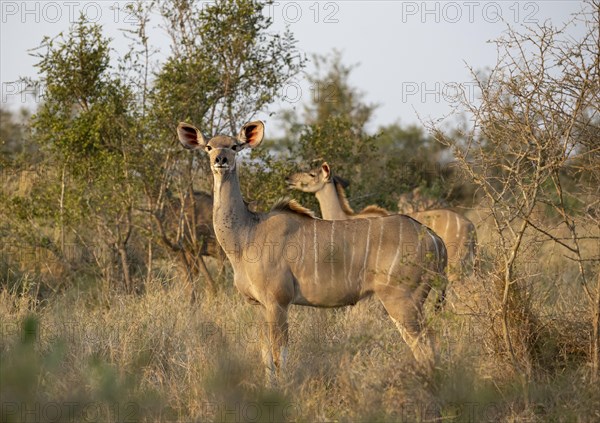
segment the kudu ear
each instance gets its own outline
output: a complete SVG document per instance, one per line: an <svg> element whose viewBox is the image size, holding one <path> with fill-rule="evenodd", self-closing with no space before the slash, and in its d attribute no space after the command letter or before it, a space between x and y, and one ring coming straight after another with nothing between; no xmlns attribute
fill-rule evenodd
<svg viewBox="0 0 600 423"><path fill-rule="evenodd" d="M245 147L255 148L260 145L263 139L264 133L264 125L262 121L254 121L245 124L240 131L237 138L241 145Z"/></svg>
<svg viewBox="0 0 600 423"><path fill-rule="evenodd" d="M330 167L327 162L324 162L321 166L321 171L325 180L328 181L330 180L331 176L331 171Z"/></svg>
<svg viewBox="0 0 600 423"><path fill-rule="evenodd" d="M179 140L184 148L192 150L199 148L204 148L206 145L206 140L202 133L196 128L192 125L182 122L177 126L177 132Z"/></svg>

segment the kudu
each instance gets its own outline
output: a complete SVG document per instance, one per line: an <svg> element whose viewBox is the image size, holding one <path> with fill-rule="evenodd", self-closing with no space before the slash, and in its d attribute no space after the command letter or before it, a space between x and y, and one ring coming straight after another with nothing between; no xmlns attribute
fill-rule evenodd
<svg viewBox="0 0 600 423"><path fill-rule="evenodd" d="M412 217L433 229L445 241L448 252L448 275L450 281L457 280L472 270L475 262L477 242L476 228L472 221L460 214L448 209L448 204L445 200L435 199L422 194L420 188L416 188L411 192L400 196L398 203L398 212Z"/></svg>
<svg viewBox="0 0 600 423"><path fill-rule="evenodd" d="M433 232L410 217L399 215L368 219L349 220L342 222L321 220L292 200L279 202L269 213L256 213L249 210L242 198L236 162L236 155L245 148L257 148L263 139L264 127L262 122L256 121L245 124L237 137L221 135L208 139L196 128L186 123L180 123L177 129L179 139L185 148L204 150L209 156L214 182L213 222L216 236L232 265L235 286L248 301L263 306L267 328L267 341L263 345L263 355L271 380L284 364L288 340L288 309L291 304L318 307L337 307L351 305L374 293L381 301L417 360L427 370L432 370L434 363L433 343L423 326L422 307L432 284L445 277L443 270L446 265L446 252L442 242Z"/></svg>
<svg viewBox="0 0 600 423"><path fill-rule="evenodd" d="M213 199L211 195L205 192L199 191L193 191L193 200L187 196L183 199L183 209L181 198L169 195L165 207L165 219L166 227L170 233L174 234L176 239L183 237L185 244L192 244L195 239L200 240L201 244L200 254L204 256L209 256L215 258L222 266L224 258L224 253L217 241L214 232L212 221Z"/></svg>
<svg viewBox="0 0 600 423"><path fill-rule="evenodd" d="M448 277L450 281L458 280L462 275L464 270L470 267L474 258L476 241L475 228L472 222L459 214L447 209L408 213L406 214L432 229L445 243L448 254ZM334 220L354 219L368 217L375 215L384 216L392 214L379 206L368 206L359 213L355 213L347 200L343 186L338 177L333 175L330 166L325 162L320 166L307 172L299 172L287 177L287 183L290 188L306 192L314 193L319 203L323 219ZM440 300L443 300L445 288L441 286L442 290Z"/></svg>
<svg viewBox="0 0 600 423"><path fill-rule="evenodd" d="M161 197L153 215L158 228L162 244L177 257L186 278L185 289L190 300L194 302L198 294L195 279L201 273L207 286L212 291L216 291L216 284L206 265L203 256L211 256L217 260L220 274L224 268L225 255L218 243L212 227L212 213L213 203L211 195L200 191L187 190L175 196L168 188Z"/></svg>

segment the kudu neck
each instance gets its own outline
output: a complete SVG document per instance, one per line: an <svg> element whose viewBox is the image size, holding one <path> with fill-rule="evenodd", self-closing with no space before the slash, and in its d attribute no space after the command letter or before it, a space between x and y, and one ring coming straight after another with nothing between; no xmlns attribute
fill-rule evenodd
<svg viewBox="0 0 600 423"><path fill-rule="evenodd" d="M239 180L236 170L223 175L214 174L214 188L213 223L218 234L234 233L250 222L248 221L251 214L243 200L240 187Z"/></svg>
<svg viewBox="0 0 600 423"><path fill-rule="evenodd" d="M334 182L330 181L324 185L322 189L316 192L315 194L320 206L322 218L326 220L346 220L349 216L344 210L341 203L342 199L339 198Z"/></svg>

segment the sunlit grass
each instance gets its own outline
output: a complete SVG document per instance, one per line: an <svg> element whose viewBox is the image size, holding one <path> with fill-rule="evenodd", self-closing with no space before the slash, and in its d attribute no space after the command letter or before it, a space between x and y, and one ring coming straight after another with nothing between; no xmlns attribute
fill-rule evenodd
<svg viewBox="0 0 600 423"><path fill-rule="evenodd" d="M259 307L247 304L231 285L231 272L225 272L218 293L203 295L192 305L171 271L160 272L146 284L144 295L99 294L103 287L80 289L74 286L38 301L30 290L0 290L0 319L2 323L1 366L2 421L268 421L430 421L439 409L444 421L468 422L475 421L593 421L600 416L600 391L590 383L586 346L589 327L580 296L553 275L562 258L552 255L542 274L532 277L532 288L551 292L533 306L548 329L547 356L541 355L546 371L524 388L503 351L495 320L498 304L488 280L482 275L472 275L450 287L446 307L439 314L428 313L429 328L434 336L440 361L432 380L427 380L415 369L408 349L379 302L373 298L351 307L333 310L292 307L290 314L291 335L288 364L276 387L268 388L260 356L260 334L262 318Z"/></svg>

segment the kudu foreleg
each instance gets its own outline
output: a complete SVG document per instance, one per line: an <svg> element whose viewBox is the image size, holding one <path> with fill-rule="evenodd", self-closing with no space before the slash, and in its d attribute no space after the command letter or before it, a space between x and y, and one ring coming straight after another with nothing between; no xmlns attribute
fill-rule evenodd
<svg viewBox="0 0 600 423"><path fill-rule="evenodd" d="M266 367L267 377L272 385L276 378L284 367L287 356L288 334L288 320L287 322L288 313L287 306L283 306L278 304L270 305L265 308L265 329L263 332L263 342L262 346L263 358Z"/></svg>

